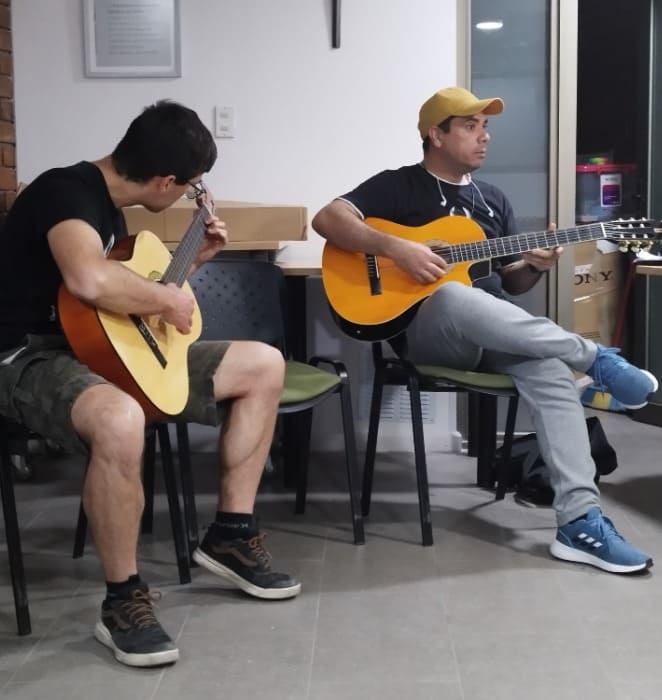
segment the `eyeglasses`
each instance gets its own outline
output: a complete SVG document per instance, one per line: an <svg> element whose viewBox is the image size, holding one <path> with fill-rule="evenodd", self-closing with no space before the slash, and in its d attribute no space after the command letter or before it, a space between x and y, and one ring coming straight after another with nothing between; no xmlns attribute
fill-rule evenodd
<svg viewBox="0 0 662 700"><path fill-rule="evenodd" d="M201 180L196 183L188 181L188 188L185 194L186 198L191 200L195 200L205 195L206 190L203 182Z"/></svg>

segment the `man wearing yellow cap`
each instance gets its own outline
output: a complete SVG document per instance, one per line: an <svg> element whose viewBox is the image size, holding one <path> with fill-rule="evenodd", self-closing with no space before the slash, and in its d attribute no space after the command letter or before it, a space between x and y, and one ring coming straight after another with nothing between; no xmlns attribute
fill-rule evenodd
<svg viewBox="0 0 662 700"><path fill-rule="evenodd" d="M432 364L510 374L536 428L541 454L550 471L558 529L550 549L552 556L569 561L589 564L612 573L631 573L649 569L652 558L625 541L601 511L599 493L593 479L595 473L583 411L574 382L573 370L586 372L627 407L641 407L659 386L654 376L629 364L614 348L606 348L563 329L548 319L535 317L504 298L503 290L514 296L527 291L558 261L562 247L501 256L471 286L449 279L423 300L408 327L392 342L397 352L416 364ZM488 117L502 113L505 103L498 97L480 99L461 87L448 87L432 95L420 108L418 129L423 142L423 161L375 175L320 210L311 222L315 230L338 248L388 258L416 284L433 284L450 270L446 260L427 244L386 233L363 222L370 216L408 227L418 227L445 216L467 216L479 225L489 240L519 233L512 208L504 193L494 186L473 179L471 174L483 164L489 142Z"/></svg>

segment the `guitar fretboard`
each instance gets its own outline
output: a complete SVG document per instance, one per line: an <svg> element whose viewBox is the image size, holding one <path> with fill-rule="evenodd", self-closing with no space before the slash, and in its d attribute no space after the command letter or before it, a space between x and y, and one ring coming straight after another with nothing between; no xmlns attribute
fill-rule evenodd
<svg viewBox="0 0 662 700"><path fill-rule="evenodd" d="M197 210L189 227L182 238L173 255L172 259L161 280L163 284L174 283L180 288L188 276L196 254L205 234L205 221L209 215L209 211L206 206L202 206Z"/></svg>
<svg viewBox="0 0 662 700"><path fill-rule="evenodd" d="M525 233L499 238L474 241L445 246L434 247L431 249L449 263L476 261L495 258L525 252L539 248L547 248L610 237L607 232L605 223L597 223L559 230Z"/></svg>

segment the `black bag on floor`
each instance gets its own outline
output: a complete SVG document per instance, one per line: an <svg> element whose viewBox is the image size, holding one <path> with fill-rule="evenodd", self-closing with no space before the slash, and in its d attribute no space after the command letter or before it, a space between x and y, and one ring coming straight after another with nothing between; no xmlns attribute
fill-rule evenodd
<svg viewBox="0 0 662 700"><path fill-rule="evenodd" d="M538 506L551 506L554 498L554 492L551 486L548 468L541 457L535 432L513 440L509 471L511 478L511 486L515 487L515 498L519 503L533 507ZM599 481L600 476L610 474L618 467L615 451L607 439L599 418L593 416L586 419L592 457L596 465L595 483ZM501 447L496 452L496 464L501 458Z"/></svg>

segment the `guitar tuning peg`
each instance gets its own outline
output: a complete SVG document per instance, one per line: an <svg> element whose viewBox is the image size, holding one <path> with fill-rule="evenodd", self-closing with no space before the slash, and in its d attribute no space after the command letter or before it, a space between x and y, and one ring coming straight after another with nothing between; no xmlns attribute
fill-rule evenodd
<svg viewBox="0 0 662 700"><path fill-rule="evenodd" d="M618 245L618 251L624 253L629 251L630 247L627 241L621 241Z"/></svg>

